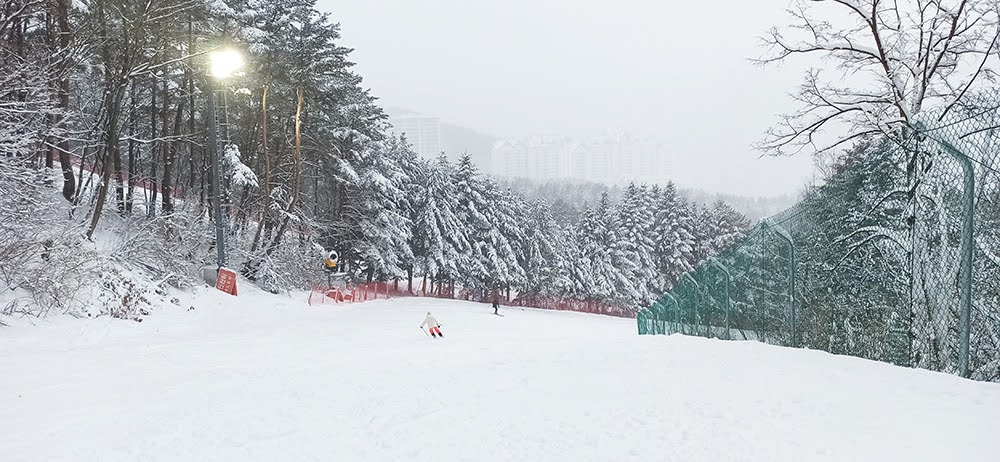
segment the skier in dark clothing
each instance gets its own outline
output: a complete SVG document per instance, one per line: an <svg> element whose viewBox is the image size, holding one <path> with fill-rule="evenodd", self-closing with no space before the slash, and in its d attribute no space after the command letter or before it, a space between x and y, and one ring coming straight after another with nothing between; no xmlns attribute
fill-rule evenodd
<svg viewBox="0 0 1000 462"><path fill-rule="evenodd" d="M498 297L494 297L493 301L492 306L494 309L494 314L499 315L498 310L500 305L499 303L499 299Z"/></svg>

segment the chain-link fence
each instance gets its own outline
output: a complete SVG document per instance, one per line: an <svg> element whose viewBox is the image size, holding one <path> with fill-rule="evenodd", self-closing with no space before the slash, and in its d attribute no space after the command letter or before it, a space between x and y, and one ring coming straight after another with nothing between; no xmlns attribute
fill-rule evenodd
<svg viewBox="0 0 1000 462"><path fill-rule="evenodd" d="M638 317L639 334L686 334L808 348L956 374L980 380L1000 381L1000 145L1000 118L995 110L979 113L972 110L926 121L898 136L865 141L836 162L825 183L807 193L797 205L756 225L736 244L683 277L671 290Z"/></svg>

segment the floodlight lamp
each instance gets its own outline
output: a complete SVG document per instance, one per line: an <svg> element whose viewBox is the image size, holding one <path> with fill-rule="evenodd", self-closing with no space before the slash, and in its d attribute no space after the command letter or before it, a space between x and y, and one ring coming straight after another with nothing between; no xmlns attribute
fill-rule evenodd
<svg viewBox="0 0 1000 462"><path fill-rule="evenodd" d="M239 51L232 49L222 49L211 52L209 57L211 69L210 75L216 78L223 79L231 76L239 69L243 66L243 58Z"/></svg>

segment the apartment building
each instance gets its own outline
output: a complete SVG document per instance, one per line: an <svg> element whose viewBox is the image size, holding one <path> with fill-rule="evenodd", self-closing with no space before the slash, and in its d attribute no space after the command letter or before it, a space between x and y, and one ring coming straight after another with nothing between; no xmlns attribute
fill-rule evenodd
<svg viewBox="0 0 1000 462"><path fill-rule="evenodd" d="M415 152L422 157L434 159L443 150L441 136L441 127L439 118L410 113L390 117L389 122L392 127L390 132L399 135L405 135L408 141L412 145Z"/></svg>

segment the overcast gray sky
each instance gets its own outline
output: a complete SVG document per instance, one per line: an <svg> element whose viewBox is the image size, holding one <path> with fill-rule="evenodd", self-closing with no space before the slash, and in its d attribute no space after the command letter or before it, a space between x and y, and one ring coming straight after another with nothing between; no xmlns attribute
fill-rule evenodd
<svg viewBox="0 0 1000 462"><path fill-rule="evenodd" d="M713 191L768 196L796 192L813 173L811 158L760 159L750 146L780 114L792 108L788 95L801 80L803 67L758 68L747 61L762 54L756 39L771 26L788 22L783 10L788 0L511 0L318 0L342 27L343 45L355 48L356 69L383 105L407 108L499 137L551 134L590 138L607 129L620 129L667 143L672 156L671 176L680 184Z"/></svg>

